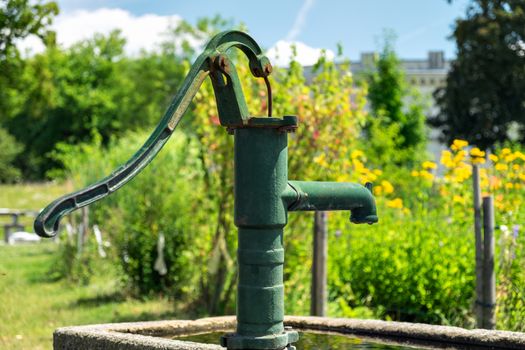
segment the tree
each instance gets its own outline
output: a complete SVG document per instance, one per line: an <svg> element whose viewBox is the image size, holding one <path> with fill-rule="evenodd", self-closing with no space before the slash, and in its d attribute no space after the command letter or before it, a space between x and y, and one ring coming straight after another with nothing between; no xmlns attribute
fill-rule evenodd
<svg viewBox="0 0 525 350"><path fill-rule="evenodd" d="M456 138L465 139L481 148L489 148L495 144L509 139L509 129L513 124L518 126L519 142L525 142L525 3L521 0L473 0L466 10L466 18L457 20L452 37L456 40L457 48L457 58L452 64L445 87L436 91L435 96L440 112L429 120L432 125L441 129L441 140L449 143Z"/></svg>
<svg viewBox="0 0 525 350"><path fill-rule="evenodd" d="M34 34L46 43L54 42L54 33L48 29L54 17L58 12L58 5L54 2L43 3L26 0L8 0L0 2L0 182L14 181L20 178L20 170L13 165L16 157L20 155L23 147L3 126L19 109L24 99L26 88L19 77L24 73L25 63L21 58L19 51L16 45L19 40Z"/></svg>
<svg viewBox="0 0 525 350"><path fill-rule="evenodd" d="M5 182L9 182L14 181L19 179L20 175L20 171L12 165L12 163L16 156L21 152L23 148L21 144L16 141L4 128L0 128L0 183Z"/></svg>
<svg viewBox="0 0 525 350"><path fill-rule="evenodd" d="M123 107L127 102L127 91L132 89L128 76L122 72L124 40L116 30L107 36L96 35L91 39L80 42L65 50L55 47L50 47L43 53L26 60L25 72L19 79L25 87L25 96L17 113L6 122L10 133L25 145L25 152L18 158L17 163L24 173L25 178L38 179L43 177L46 171L57 165L48 158L48 153L52 151L58 142L76 143L90 139L93 130L99 132L105 141L113 134L126 127L123 115L127 109Z"/></svg>
<svg viewBox="0 0 525 350"><path fill-rule="evenodd" d="M373 70L367 76L369 87L369 99L372 118L368 125L367 152L371 161L380 166L384 166L393 162L397 164L412 164L423 156L426 138L425 117L420 99L416 92L410 91L405 82L405 77L393 47L393 37L387 35L381 52Z"/></svg>
<svg viewBox="0 0 525 350"><path fill-rule="evenodd" d="M17 51L16 44L17 40L25 38L30 35L35 35L45 42L54 39L54 32L48 29L52 22L53 16L58 14L58 5L54 2L43 3L40 1L35 3L28 0L8 0L0 6L0 29L0 57L0 61L6 60L12 53L12 51Z"/></svg>
<svg viewBox="0 0 525 350"><path fill-rule="evenodd" d="M16 46L17 41L31 35L35 35L41 39L44 43L50 43L54 42L54 32L49 29L54 16L58 14L58 5L54 2L49 2L45 3L41 1L36 2L27 0L9 0L0 2L0 112L0 122L4 119L9 112L15 110L11 103L17 100L13 95L17 95L20 87L18 77L21 73L23 65L19 51Z"/></svg>

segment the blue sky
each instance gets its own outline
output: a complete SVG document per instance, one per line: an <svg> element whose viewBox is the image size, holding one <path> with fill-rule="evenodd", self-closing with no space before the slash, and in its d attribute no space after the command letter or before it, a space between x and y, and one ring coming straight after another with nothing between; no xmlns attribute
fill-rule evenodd
<svg viewBox="0 0 525 350"><path fill-rule="evenodd" d="M133 22L128 18L126 23L145 32L158 33L153 29L149 30L148 25L158 27L164 18L182 18L194 24L199 17L218 15L245 23L256 40L264 47L268 49L275 46L277 42L300 42L311 48L324 48L335 51L337 43L342 43L346 56L356 60L360 52L374 50L379 47L378 41L385 28L394 30L397 35L396 51L402 58L425 58L428 50L444 50L447 58L454 57L455 43L447 38L451 33L454 19L464 16L467 0L457 0L450 4L445 0L301 0L276 1L272 0L254 2L237 0L208 1L202 0L178 1L142 0L59 0L62 23L69 18L71 23L82 23L71 18L80 11L97 15L102 9L114 11L120 9L120 14L127 13L128 17L137 20L149 15L150 22ZM64 33L64 37L73 35L70 27L60 27ZM112 19L108 13L100 26L105 28ZM115 25L121 23L115 18ZM139 34L128 34L133 37ZM88 33L87 29L82 32Z"/></svg>

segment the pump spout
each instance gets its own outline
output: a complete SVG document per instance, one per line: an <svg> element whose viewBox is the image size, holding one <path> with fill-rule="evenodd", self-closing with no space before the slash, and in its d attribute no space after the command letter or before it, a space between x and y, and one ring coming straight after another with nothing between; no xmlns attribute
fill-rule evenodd
<svg viewBox="0 0 525 350"><path fill-rule="evenodd" d="M371 184L361 185L353 183L324 182L308 181L289 181L287 188L283 194L283 199L288 208L288 211L319 211L350 210L351 214L350 219L352 223L360 224L365 223L372 224L378 222L375 200L371 191Z"/></svg>

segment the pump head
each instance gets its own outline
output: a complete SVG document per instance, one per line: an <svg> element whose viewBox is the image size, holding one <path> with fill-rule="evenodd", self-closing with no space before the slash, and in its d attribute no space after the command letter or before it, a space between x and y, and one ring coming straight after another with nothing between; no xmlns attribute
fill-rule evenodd
<svg viewBox="0 0 525 350"><path fill-rule="evenodd" d="M35 233L43 237L51 237L57 234L61 217L75 210L90 204L103 198L119 189L141 171L156 155L162 148L174 131L193 98L206 77L210 76L215 94L221 125L230 128L241 127L249 123L250 117L235 67L227 55L227 51L233 47L239 48L248 58L250 70L254 77L264 79L269 93L268 113L271 117L271 88L267 78L272 71L272 67L268 58L264 56L258 44L248 35L239 31L225 31L212 38L201 55L196 60L160 122L143 146L124 164L107 177L86 188L59 198L47 206L37 217L34 224Z"/></svg>

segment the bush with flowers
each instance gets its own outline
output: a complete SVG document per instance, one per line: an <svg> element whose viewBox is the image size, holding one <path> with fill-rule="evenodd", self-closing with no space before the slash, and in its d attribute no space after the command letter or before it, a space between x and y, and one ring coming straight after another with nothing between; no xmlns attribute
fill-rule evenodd
<svg viewBox="0 0 525 350"><path fill-rule="evenodd" d="M431 161L423 161L418 168L384 172L366 169L364 158L349 161L353 164L354 180L361 174L379 174L366 180L375 180L374 193L377 199L381 224L370 227L350 226L334 215L331 221L332 232L348 231L349 235L334 235L330 248L330 284L332 311L338 314L351 316L354 308L368 307L375 316L393 319L457 325L468 327L474 326L473 304L475 288L472 165L480 167L482 195L494 195L496 208L497 278L497 326L502 329L525 330L525 235L521 233L525 212L522 205L525 186L525 154L518 149L500 148L490 155L475 147L470 149L466 141L456 139L450 147L442 152L439 164ZM363 152L354 152L363 157Z"/></svg>

